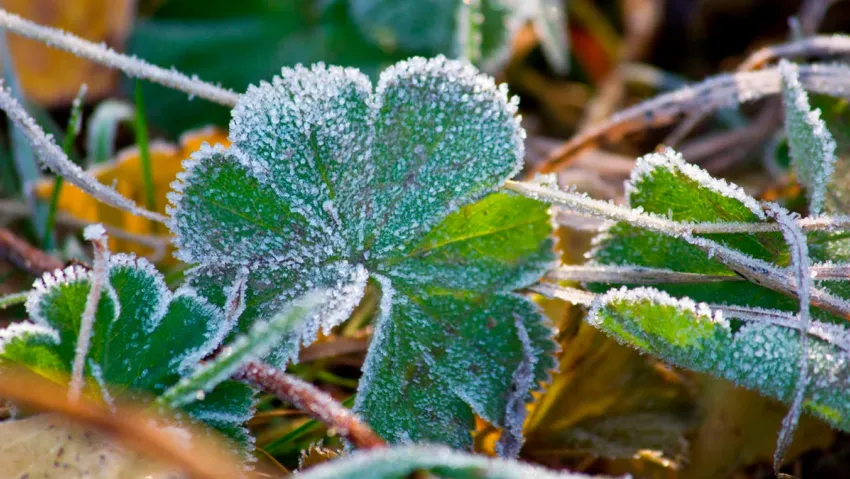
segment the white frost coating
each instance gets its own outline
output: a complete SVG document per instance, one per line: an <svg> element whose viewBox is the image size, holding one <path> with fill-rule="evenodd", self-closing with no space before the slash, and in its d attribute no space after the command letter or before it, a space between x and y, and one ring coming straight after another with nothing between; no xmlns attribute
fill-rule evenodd
<svg viewBox="0 0 850 479"><path fill-rule="evenodd" d="M87 234L92 236L94 255L90 286L81 319L79 334L75 346L75 351L68 391L68 398L70 402L78 401L82 390L86 358L89 348L94 324L103 289L108 286L109 278L109 260L110 254L106 236L101 225L99 229L94 225L91 230L87 230Z"/></svg>
<svg viewBox="0 0 850 479"><path fill-rule="evenodd" d="M4 84L0 81L0 109L4 110L9 118L21 129L43 165L65 178L69 182L103 202L132 214L163 223L167 222L166 218L158 213L152 212L138 206L132 201L111 188L105 186L92 177L71 161L58 145L53 140L51 136L47 135L37 123L18 102ZM0 24L3 17L8 15L0 8Z"/></svg>
<svg viewBox="0 0 850 479"><path fill-rule="evenodd" d="M807 93L801 84L797 65L782 59L779 63L778 70L781 77L783 102L785 109L785 129L788 140L792 163L800 181L806 188L810 204L811 215L819 215L823 208L826 190L836 162L836 143L821 117L821 110L812 110Z"/></svg>
<svg viewBox="0 0 850 479"><path fill-rule="evenodd" d="M642 287L631 289L624 286L618 289L613 289L595 298L586 319L588 323L596 327L602 326L602 319L599 313L601 309L613 302L631 302L648 301L656 305L673 307L680 310L692 313L695 317L718 324L725 328L729 328L729 324L721 311L712 311L708 304L702 302L698 303L688 298L676 298L662 291L651 288Z"/></svg>
<svg viewBox="0 0 850 479"><path fill-rule="evenodd" d="M84 58L111 68L119 69L129 76L148 80L202 98L231 107L237 103L238 95L232 91L203 82L194 76L190 78L174 69L168 70L149 64L138 58L121 54L101 44L96 44L64 31L36 24L0 8L0 27L25 37L33 39L62 50L69 52L78 57Z"/></svg>
<svg viewBox="0 0 850 479"><path fill-rule="evenodd" d="M670 170L681 173L701 186L725 197L737 200L745 206L759 218L764 220L765 216L757 200L746 193L743 189L738 186L712 176L707 171L685 161L681 154L667 147L662 153L651 153L639 158L631 172L630 178L625 182L625 194L627 198L636 193L640 186L640 182L651 177L656 170L661 169Z"/></svg>
<svg viewBox="0 0 850 479"><path fill-rule="evenodd" d="M365 192L366 200L355 237L366 237L366 246L374 258L382 258L397 252L400 247L435 225L449 214L495 190L506 180L518 173L523 164L525 131L520 124L517 97L510 97L505 83L497 86L492 77L482 75L470 64L438 56L432 59L414 58L400 62L383 71L375 90L376 138L372 151L372 160L362 172L361 178L373 193ZM381 175L393 177L392 184L382 181Z"/></svg>
<svg viewBox="0 0 850 479"><path fill-rule="evenodd" d="M71 265L63 269L45 273L39 278L34 281L33 286L25 304L25 308L30 319L37 324L46 327L51 326L44 315L41 310L41 303L47 293L55 286L88 280L90 276L90 272L81 266L77 265Z"/></svg>
<svg viewBox="0 0 850 479"><path fill-rule="evenodd" d="M183 350L181 355L176 354L171 357L169 361L169 367L176 367L180 372L190 371L204 358L213 352L221 343L222 337L220 331L226 328L225 321L225 315L222 310L209 302L205 297L198 295L196 291L191 287L187 285L183 285L176 290L172 296L171 301L175 301L181 298L191 298L194 307L200 308L203 315L213 318L216 324L211 325L207 325L207 329L214 333L207 336L204 342L195 348L187 349Z"/></svg>
<svg viewBox="0 0 850 479"><path fill-rule="evenodd" d="M536 465L509 460L459 452L443 446L425 445L416 445L364 451L356 451L343 458L312 467L298 476L302 479L384 479L388 477L405 477L418 469L424 469L440 467L469 473L469 469L475 469L474 476L491 479L590 479L590 476L549 470ZM631 476L622 476L626 479Z"/></svg>
<svg viewBox="0 0 850 479"><path fill-rule="evenodd" d="M494 448L500 457L517 458L524 442L523 431L524 422L528 412L526 404L529 398L529 391L535 389L535 367L540 351L533 346L522 317L514 316L514 323L522 348L522 359L513 374L510 387L511 392L506 402L504 424L502 433Z"/></svg>
<svg viewBox="0 0 850 479"><path fill-rule="evenodd" d="M159 325L162 319L167 313L169 304L173 298L173 294L164 281L162 276L151 262L145 258L140 258L131 253L120 253L109 256L110 272L118 268L127 268L135 270L153 280L156 291L154 297L146 298L155 305L151 310L149 315L143 318L132 318L144 322L146 332L150 333ZM114 303L119 315L120 313L121 304L115 299Z"/></svg>
<svg viewBox="0 0 850 479"><path fill-rule="evenodd" d="M103 225L99 223L87 225L83 230L83 235L84 239L89 241L100 240L106 236L106 231Z"/></svg>
<svg viewBox="0 0 850 479"><path fill-rule="evenodd" d="M789 247L791 254L791 263L790 268L795 279L800 308L799 312L800 330L800 344L801 352L800 356L799 373L793 401L789 411L782 421L782 427L777 440L777 445L774 455L774 468L778 473L791 442L802 411L807 386L810 379L808 360L809 355L807 331L811 322L809 302L812 285L810 270L810 262L806 236L794 222L796 218L791 213L775 204L770 204L767 209L768 213L780 224L784 238Z"/></svg>
<svg viewBox="0 0 850 479"><path fill-rule="evenodd" d="M364 363L361 369L362 373L358 386L353 411L360 413L364 408L363 402L369 394L365 386L377 383L377 371L386 356L389 352L383 346L387 340L387 330L392 320L393 298L396 293L391 281L388 277L378 274L372 274L373 278L379 283L381 291L381 297L379 305L379 316L374 322L374 328Z"/></svg>
<svg viewBox="0 0 850 479"><path fill-rule="evenodd" d="M0 329L0 355L2 355L7 344L16 339L23 338L27 336L43 336L50 340L56 344L60 342L59 334L55 329L38 324L27 322L14 323L3 329Z"/></svg>

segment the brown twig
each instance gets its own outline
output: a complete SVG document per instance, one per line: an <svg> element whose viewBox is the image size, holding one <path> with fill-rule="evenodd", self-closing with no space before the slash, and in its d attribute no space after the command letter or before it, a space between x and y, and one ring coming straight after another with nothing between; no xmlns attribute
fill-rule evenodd
<svg viewBox="0 0 850 479"><path fill-rule="evenodd" d="M234 375L234 379L243 380L254 385L284 401L291 403L312 417L334 428L342 435L348 439L358 448L367 449L386 447L386 443L355 414L343 406L329 395L311 384L261 362L251 362Z"/></svg>
<svg viewBox="0 0 850 479"><path fill-rule="evenodd" d="M40 275L47 272L63 268L62 262L56 258L39 249L32 246L5 228L0 228L0 258L5 259L15 266L36 276Z"/></svg>

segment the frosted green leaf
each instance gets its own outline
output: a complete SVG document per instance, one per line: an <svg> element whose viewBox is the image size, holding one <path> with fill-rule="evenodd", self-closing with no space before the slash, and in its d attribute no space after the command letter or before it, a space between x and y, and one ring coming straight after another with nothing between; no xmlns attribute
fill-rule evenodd
<svg viewBox="0 0 850 479"><path fill-rule="evenodd" d="M781 78L783 104L785 108L785 130L788 140L792 165L800 182L806 189L811 215L819 215L824 208L824 197L834 169L836 160L836 143L821 117L820 110L812 109L807 92L803 88L800 82L797 65L782 59L778 65Z"/></svg>
<svg viewBox="0 0 850 479"><path fill-rule="evenodd" d="M765 221L764 213L757 201L738 187L711 176L697 166L688 163L675 151L668 149L661 153L655 153L639 158L626 185L626 196L630 207L668 217L673 221L700 223L723 222L756 223ZM644 229L622 222L610 227L596 238L592 258L594 263L606 265L652 267L682 272L716 275L736 275L733 271L711 258L703 251L678 238ZM794 300L749 282L717 282L697 285L689 284L662 284L658 288L676 296L687 296L698 301L722 301L730 303L793 310L798 308ZM728 234L700 235L742 252L754 258L786 266L790 260L790 254L781 233L759 233L755 234ZM595 285L591 288L600 292L609 289L602 285Z"/></svg>
<svg viewBox="0 0 850 479"><path fill-rule="evenodd" d="M368 80L355 70L324 66L284 68L281 77L248 90L232 113L229 150L206 148L189 160L171 195L171 226L181 259L198 265L188 273L190 283L214 304L225 305L227 294L221 286L246 274L245 308L233 333L246 331L310 289L328 290L330 297L265 359L281 367L297 356L299 347L348 318L362 297L368 278L377 279L382 289L381 312L358 394L357 407L380 435L398 441L437 441L465 447L471 445L470 424L474 412L508 429L505 450L513 454L521 443L517 438L529 391L538 388L552 362L551 329L533 305L510 292L536 281L554 260L548 207L538 201L494 192L522 167L524 130L519 125L516 100L468 63L441 58L413 58L385 70L374 90ZM409 355L417 350L435 354L431 345L444 346L446 358L431 365ZM412 405L433 411L425 417ZM483 371L475 375L463 365ZM424 376L410 376L419 368ZM401 330L417 332L399 336Z"/></svg>
<svg viewBox="0 0 850 479"><path fill-rule="evenodd" d="M142 397L159 394L189 372L219 345L227 329L222 311L197 295L191 288L184 287L173 293L166 287L162 277L148 261L121 254L110 256L107 282L96 312L84 374L101 388L104 399L108 402L119 393ZM32 323L17 324L0 331L0 361L21 365L51 379L66 381L74 359L76 342L88 292L91 286L90 273L80 267L74 266L45 275L35 283L25 306ZM230 409L226 413L236 419L252 414L252 393L251 389L221 384L230 390L227 400L248 407L244 410ZM222 417L215 425L240 426L244 419L225 421L219 400L210 402L198 401L190 412L193 417ZM223 394L214 390L213 395Z"/></svg>
<svg viewBox="0 0 850 479"><path fill-rule="evenodd" d="M507 424L512 418L506 407L512 395L521 393L526 404L529 385L517 393L512 386L517 365L527 357L542 359L531 365L528 375L532 383L539 383L555 365L550 355L556 347L547 341L552 331L543 324L542 317L535 305L516 295L443 295L412 297L397 289L393 294L391 311L384 311L373 337L354 408L386 439L392 442L408 443L412 441L441 442L459 448L471 448L470 430L474 428L473 412L494 424ZM524 346L538 349L528 354L524 350Z"/></svg>
<svg viewBox="0 0 850 479"><path fill-rule="evenodd" d="M659 357L678 366L719 376L787 403L792 402L799 373L800 356L804 350L801 346L800 320L794 315L778 311L762 310L755 314L738 315L728 312L712 310L705 303L696 303L689 299L677 299L652 288L622 289L609 291L595 299L587 320L622 343ZM811 375L802 409L821 418L838 428L850 431L850 373L848 369L850 338L846 329L837 325L812 321L808 328L808 361Z"/></svg>
<svg viewBox="0 0 850 479"><path fill-rule="evenodd" d="M331 461L311 468L298 475L305 479L406 479L418 471L428 472L435 477L446 479L590 479L586 475L549 470L539 466L515 461L462 453L438 446L406 446L387 449L377 449L355 452L343 458Z"/></svg>

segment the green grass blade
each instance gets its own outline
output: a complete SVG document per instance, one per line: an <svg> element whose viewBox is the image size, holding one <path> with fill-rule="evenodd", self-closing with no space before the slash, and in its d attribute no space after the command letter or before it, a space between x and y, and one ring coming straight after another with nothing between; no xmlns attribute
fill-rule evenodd
<svg viewBox="0 0 850 479"><path fill-rule="evenodd" d="M63 150L70 158L71 156L75 141L81 131L82 119L83 100L86 93L86 85L84 84L80 89L78 94L72 104L71 112L63 142ZM53 231L60 192L61 191L64 180L61 176L56 176L47 214L44 230L43 243L44 249L50 251L53 247Z"/></svg>
<svg viewBox="0 0 850 479"><path fill-rule="evenodd" d="M147 208L151 211L157 211L149 146L149 136L143 97L140 83L137 81L134 88L136 106L134 127L135 137L140 156L142 176L146 203ZM152 222L155 234L157 231L158 225L154 222Z"/></svg>

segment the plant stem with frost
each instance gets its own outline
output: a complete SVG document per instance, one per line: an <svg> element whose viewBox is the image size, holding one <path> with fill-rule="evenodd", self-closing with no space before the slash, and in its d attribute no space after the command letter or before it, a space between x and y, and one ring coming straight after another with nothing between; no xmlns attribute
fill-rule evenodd
<svg viewBox="0 0 850 479"><path fill-rule="evenodd" d="M88 353L92 331L104 285L107 280L109 255L106 232L100 224L85 228L84 237L92 242L94 250L94 258L89 290L81 320L80 329L76 344L71 379L69 384L68 395L69 401L74 402L79 400L82 388L86 357Z"/></svg>

